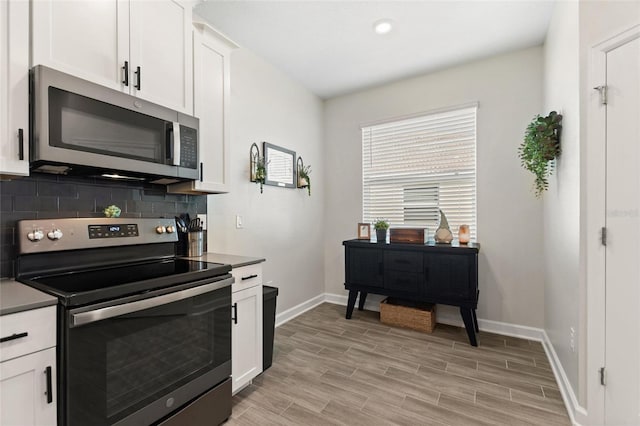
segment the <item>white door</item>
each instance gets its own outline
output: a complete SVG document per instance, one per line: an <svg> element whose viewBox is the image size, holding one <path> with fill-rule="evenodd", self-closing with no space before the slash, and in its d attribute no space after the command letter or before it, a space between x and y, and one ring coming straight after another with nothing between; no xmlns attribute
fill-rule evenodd
<svg viewBox="0 0 640 426"><path fill-rule="evenodd" d="M131 1L130 6L130 38L133 87L131 93L145 99L191 115L193 114L193 83L192 18L191 3L187 1L169 0L167 1Z"/></svg>
<svg viewBox="0 0 640 426"><path fill-rule="evenodd" d="M125 62L129 60L129 4L127 0L70 0L66 1L52 0L39 0L31 2L32 14L32 34L33 50L32 65L43 64L53 68L114 89L129 92L130 81L127 88L124 72Z"/></svg>
<svg viewBox="0 0 640 426"><path fill-rule="evenodd" d="M0 363L0 424L4 426L28 426L33 425L44 426L49 425L53 426L57 424L56 395L56 357L55 348L51 348ZM51 367L50 373L51 377L51 402L48 402L47 391L47 376L46 371L47 367Z"/></svg>
<svg viewBox="0 0 640 426"><path fill-rule="evenodd" d="M636 38L606 52L606 78L607 94L606 117L606 226L607 230L606 253L606 324L605 333L606 345L605 354L606 370L605 409L606 423L610 425L640 425L640 76L640 39Z"/></svg>
<svg viewBox="0 0 640 426"><path fill-rule="evenodd" d="M29 174L29 113L28 109L29 95L29 2L15 0L0 2L0 92L2 96L0 100L0 175L20 175L24 176Z"/></svg>
<svg viewBox="0 0 640 426"><path fill-rule="evenodd" d="M262 372L262 312L263 308L262 291L262 286L258 285L250 288L232 293L232 303L235 319L232 325L232 392L235 393L250 383L252 379Z"/></svg>

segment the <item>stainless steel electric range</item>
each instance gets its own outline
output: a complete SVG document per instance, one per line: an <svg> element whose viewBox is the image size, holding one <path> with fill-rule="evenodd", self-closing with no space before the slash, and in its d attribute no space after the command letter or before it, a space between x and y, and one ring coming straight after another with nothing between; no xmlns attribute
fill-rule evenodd
<svg viewBox="0 0 640 426"><path fill-rule="evenodd" d="M133 219L76 218L72 219L28 220L18 222L19 251L16 279L58 298L58 425L140 425L219 424L231 414L231 285L230 266L177 258L175 248L178 239L174 219Z"/></svg>

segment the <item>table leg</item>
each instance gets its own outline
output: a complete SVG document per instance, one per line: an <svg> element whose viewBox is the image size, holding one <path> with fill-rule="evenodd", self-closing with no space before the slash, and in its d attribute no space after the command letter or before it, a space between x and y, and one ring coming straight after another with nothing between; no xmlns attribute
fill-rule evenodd
<svg viewBox="0 0 640 426"><path fill-rule="evenodd" d="M348 301L347 309L346 314L346 319L351 319L355 304L356 299L358 294L358 290L349 290Z"/></svg>
<svg viewBox="0 0 640 426"><path fill-rule="evenodd" d="M473 319L473 309L460 307L460 311L470 343L473 346L478 346L475 333L475 327Z"/></svg>
<svg viewBox="0 0 640 426"><path fill-rule="evenodd" d="M368 293L360 291L360 296L358 306L358 310L362 311L364 308L365 303Z"/></svg>
<svg viewBox="0 0 640 426"><path fill-rule="evenodd" d="M479 332L478 322L477 320L476 309L472 309L473 320L474 326L476 332Z"/></svg>

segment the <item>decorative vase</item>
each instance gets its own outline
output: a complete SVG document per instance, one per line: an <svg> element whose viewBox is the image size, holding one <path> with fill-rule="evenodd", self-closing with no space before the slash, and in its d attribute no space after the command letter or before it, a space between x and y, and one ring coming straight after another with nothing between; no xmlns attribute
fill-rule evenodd
<svg viewBox="0 0 640 426"><path fill-rule="evenodd" d="M460 225L458 235L458 239L460 244L468 244L470 240L470 230L468 225Z"/></svg>
<svg viewBox="0 0 640 426"><path fill-rule="evenodd" d="M439 208L440 216L440 223L438 228L435 233L434 240L435 238L436 243L445 244L449 244L453 240L453 236L448 223L446 217L443 212Z"/></svg>
<svg viewBox="0 0 640 426"><path fill-rule="evenodd" d="M378 244L379 243L386 243L386 238L387 230L385 229L376 229L376 235Z"/></svg>

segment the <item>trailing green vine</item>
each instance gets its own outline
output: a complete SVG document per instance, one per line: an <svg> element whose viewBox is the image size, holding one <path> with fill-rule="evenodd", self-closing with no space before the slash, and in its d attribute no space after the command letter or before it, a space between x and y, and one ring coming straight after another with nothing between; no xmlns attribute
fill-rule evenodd
<svg viewBox="0 0 640 426"><path fill-rule="evenodd" d="M548 178L552 172L553 166L549 163L561 154L560 142L560 137L562 116L555 111L551 111L548 116L544 117L537 115L531 123L527 126L523 143L519 146L519 157L524 168L535 175L535 187L536 197L541 197L543 192L548 189Z"/></svg>

